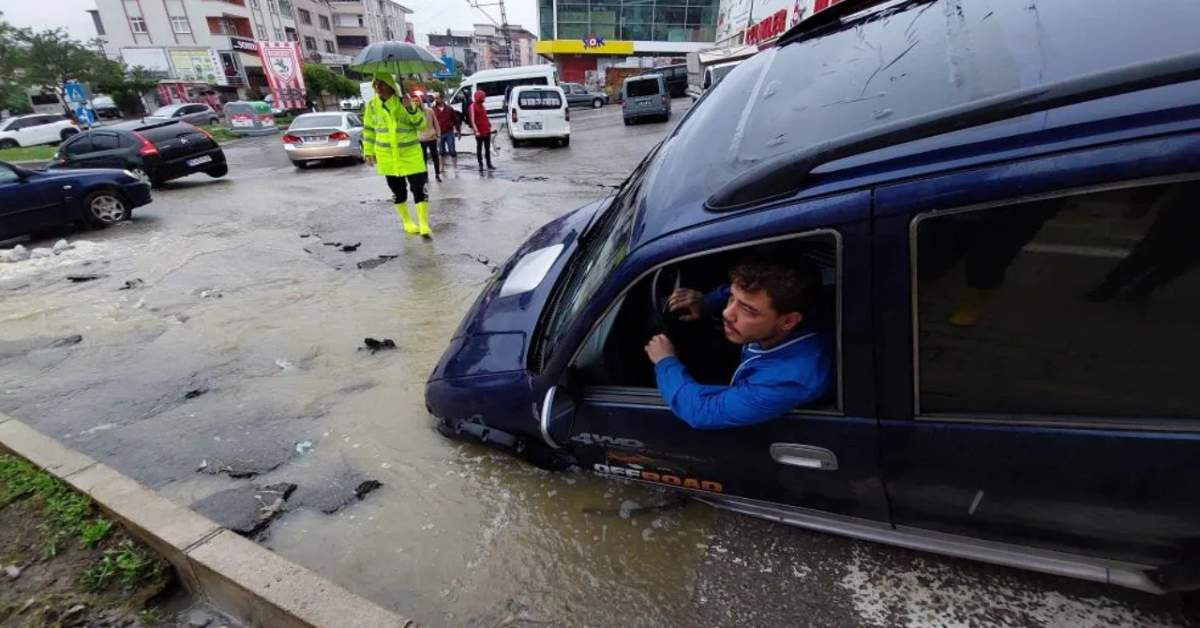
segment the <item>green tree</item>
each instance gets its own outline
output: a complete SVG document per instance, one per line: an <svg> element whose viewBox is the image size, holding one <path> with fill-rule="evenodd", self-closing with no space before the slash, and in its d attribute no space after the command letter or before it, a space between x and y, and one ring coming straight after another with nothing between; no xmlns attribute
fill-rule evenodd
<svg viewBox="0 0 1200 628"><path fill-rule="evenodd" d="M25 62L25 47L22 42L25 31L17 28L5 22L0 21L0 109L8 109L18 113L29 110L29 104L25 94L26 83L20 71Z"/></svg>
<svg viewBox="0 0 1200 628"><path fill-rule="evenodd" d="M142 102L142 94L155 88L159 80L142 66L130 69L123 63L104 59L94 74L92 84L96 92L107 94L113 98L114 102L125 114L136 115L144 112L144 106Z"/></svg>
<svg viewBox="0 0 1200 628"><path fill-rule="evenodd" d="M307 89L311 92L318 94L326 94L337 97L347 97L359 94L359 87L357 83L334 71L325 66L313 64L306 64L303 68L303 73Z"/></svg>
<svg viewBox="0 0 1200 628"><path fill-rule="evenodd" d="M80 42L70 39L64 29L52 29L36 32L27 29L22 31L18 41L24 46L22 75L28 85L53 86L58 89L68 79L77 79L88 82L100 71L106 59Z"/></svg>

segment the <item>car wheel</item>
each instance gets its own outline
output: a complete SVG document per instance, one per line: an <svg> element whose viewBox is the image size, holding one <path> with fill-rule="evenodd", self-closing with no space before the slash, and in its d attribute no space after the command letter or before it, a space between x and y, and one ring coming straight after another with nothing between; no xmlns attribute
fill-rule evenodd
<svg viewBox="0 0 1200 628"><path fill-rule="evenodd" d="M597 98L592 101L592 107L595 109L601 108L603 106L603 102L602 99Z"/></svg>
<svg viewBox="0 0 1200 628"><path fill-rule="evenodd" d="M73 136L79 133L79 131L75 129L63 129L60 134L60 140L64 141Z"/></svg>
<svg viewBox="0 0 1200 628"><path fill-rule="evenodd" d="M511 145L515 148L524 146L524 141L519 139L510 137Z"/></svg>
<svg viewBox="0 0 1200 628"><path fill-rule="evenodd" d="M133 174L137 179L146 183L151 184L152 180L151 176L142 168L130 168L129 172Z"/></svg>
<svg viewBox="0 0 1200 628"><path fill-rule="evenodd" d="M205 171L209 176L215 178L219 178L223 177L227 175L229 171L227 164L221 164L221 165L213 167Z"/></svg>
<svg viewBox="0 0 1200 628"><path fill-rule="evenodd" d="M16 140L8 138L0 139L0 149L16 148L19 147L19 143Z"/></svg>
<svg viewBox="0 0 1200 628"><path fill-rule="evenodd" d="M560 145L564 147L569 147L570 143L570 138L569 136L565 136L560 139Z"/></svg>
<svg viewBox="0 0 1200 628"><path fill-rule="evenodd" d="M83 200L84 220L90 225L96 227L105 227L119 222L128 218L130 214L126 201L117 192L110 190L98 190L87 195Z"/></svg>
<svg viewBox="0 0 1200 628"><path fill-rule="evenodd" d="M308 162L304 161L294 161L293 164L297 169L302 169L300 170L307 168L308 164Z"/></svg>
<svg viewBox="0 0 1200 628"><path fill-rule="evenodd" d="M625 118L624 120L624 124L625 126L629 126L631 125L631 121L629 118Z"/></svg>

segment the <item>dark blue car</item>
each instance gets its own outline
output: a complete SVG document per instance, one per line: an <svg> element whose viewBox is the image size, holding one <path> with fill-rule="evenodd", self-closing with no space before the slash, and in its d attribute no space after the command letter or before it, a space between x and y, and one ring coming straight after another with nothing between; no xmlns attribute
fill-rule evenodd
<svg viewBox="0 0 1200 628"><path fill-rule="evenodd" d="M427 384L426 401L442 433L507 449L545 467L577 465L601 475L678 488L719 507L828 532L1161 593L1200 587L1200 377L1200 59L1200 4L1190 0L1163 0L1142 6L1074 0L1036 3L980 0L867 3L848 0L807 20L730 73L635 170L616 195L567 214L537 231L499 271L467 315ZM673 329L662 298L678 285L705 290L725 283L729 266L749 253L803 255L823 270L824 290L818 310L836 344L836 386L829 398L753 427L702 431L689 428L662 401L642 347L651 335ZM682 359L699 379L728 377L738 358L713 349Z"/></svg>
<svg viewBox="0 0 1200 628"><path fill-rule="evenodd" d="M72 223L80 223L92 227L107 226L130 218L133 209L151 202L150 186L128 171L111 169L35 171L0 162L0 240L27 234L35 234L56 229Z"/></svg>

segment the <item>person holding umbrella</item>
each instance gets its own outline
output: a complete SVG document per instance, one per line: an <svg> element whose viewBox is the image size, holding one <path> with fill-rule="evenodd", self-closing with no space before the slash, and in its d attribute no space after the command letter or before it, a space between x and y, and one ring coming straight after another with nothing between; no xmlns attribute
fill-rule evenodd
<svg viewBox="0 0 1200 628"><path fill-rule="evenodd" d="M427 172L420 136L427 124L424 109L400 89L392 75L385 72L376 72L372 83L376 93L364 107L363 153L367 162L375 166L378 173L384 177L393 195L396 210L402 221L405 232L429 238L433 235L428 221ZM419 224L412 221L408 210L406 185L411 190Z"/></svg>
<svg viewBox="0 0 1200 628"><path fill-rule="evenodd" d="M444 63L422 48L406 42L387 41L370 44L351 60L350 68L362 74L374 76L373 84L376 94L364 107L363 155L385 178L394 195L396 209L402 220L406 233L418 233L429 239L432 234L428 219L427 174L423 152L419 137L427 123L421 103L413 102L399 87L393 76L428 74L444 68ZM408 212L406 185L413 193L419 224L413 224Z"/></svg>

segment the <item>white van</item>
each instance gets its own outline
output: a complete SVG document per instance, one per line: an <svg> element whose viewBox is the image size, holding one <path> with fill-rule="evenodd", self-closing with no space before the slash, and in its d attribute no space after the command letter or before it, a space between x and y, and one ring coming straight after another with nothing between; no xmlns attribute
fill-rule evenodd
<svg viewBox="0 0 1200 628"><path fill-rule="evenodd" d="M450 99L451 105L463 112L476 90L482 90L487 96L484 103L489 117L505 115L505 97L510 89L524 85L558 86L558 70L553 64L543 64L481 71L464 78L459 88Z"/></svg>
<svg viewBox="0 0 1200 628"><path fill-rule="evenodd" d="M513 147L517 147L527 140L540 139L556 139L561 146L568 146L570 142L570 118L568 102L563 89L557 86L524 85L512 88L509 99L507 131Z"/></svg>

